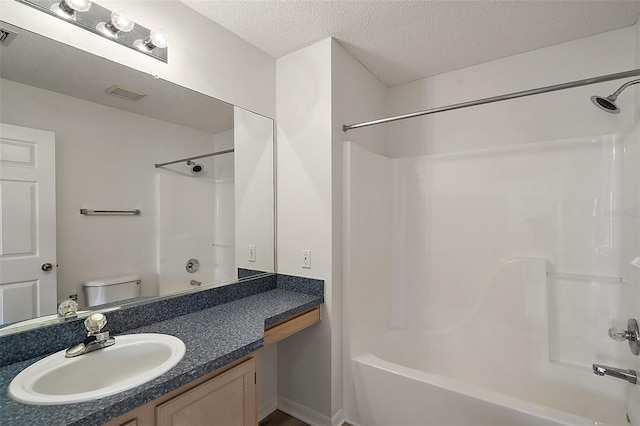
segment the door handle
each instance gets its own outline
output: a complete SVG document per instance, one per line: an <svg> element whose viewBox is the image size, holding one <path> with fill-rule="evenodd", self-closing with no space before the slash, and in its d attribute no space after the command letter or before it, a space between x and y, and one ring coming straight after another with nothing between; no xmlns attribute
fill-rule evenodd
<svg viewBox="0 0 640 426"><path fill-rule="evenodd" d="M42 271L47 272L49 272L53 270L53 264L46 262L48 263L43 263L41 267Z"/></svg>

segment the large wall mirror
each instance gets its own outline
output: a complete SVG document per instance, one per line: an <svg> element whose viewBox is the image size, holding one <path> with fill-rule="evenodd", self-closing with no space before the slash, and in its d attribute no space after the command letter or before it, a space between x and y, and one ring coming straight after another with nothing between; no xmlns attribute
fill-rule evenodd
<svg viewBox="0 0 640 426"><path fill-rule="evenodd" d="M233 282L251 273L274 273L274 216L273 123L270 119L0 21L1 27L17 35L0 49L0 334L7 334L12 327L19 330L38 317L55 321L59 302L76 298L81 311L143 300Z"/></svg>

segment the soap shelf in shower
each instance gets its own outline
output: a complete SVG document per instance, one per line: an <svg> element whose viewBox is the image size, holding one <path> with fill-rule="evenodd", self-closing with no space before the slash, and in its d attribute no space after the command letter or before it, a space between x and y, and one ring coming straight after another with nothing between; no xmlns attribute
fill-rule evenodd
<svg viewBox="0 0 640 426"><path fill-rule="evenodd" d="M140 215L141 213L140 209L126 210L111 210L103 209L105 210L89 209L80 209L80 214L85 215Z"/></svg>
<svg viewBox="0 0 640 426"><path fill-rule="evenodd" d="M551 272L547 272L547 276L555 278L576 281L590 281L597 282L603 284L618 284L623 283L628 281L621 277L607 276L589 275L581 274L563 273Z"/></svg>

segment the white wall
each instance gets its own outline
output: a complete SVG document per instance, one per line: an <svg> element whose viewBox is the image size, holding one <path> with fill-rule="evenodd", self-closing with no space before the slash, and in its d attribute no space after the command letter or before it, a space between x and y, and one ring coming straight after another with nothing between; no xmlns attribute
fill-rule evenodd
<svg viewBox="0 0 640 426"><path fill-rule="evenodd" d="M350 139L377 152L386 153L384 127L366 129L354 135L344 133L341 125L384 115L386 88L382 83L334 40L328 39L277 60L278 175L278 272L312 277L325 280L325 309L322 323L314 330L278 343L280 409L292 407L304 411L307 420L323 424L339 421L343 414L342 285L342 172L343 141ZM311 270L301 269L301 249L311 249Z"/></svg>
<svg viewBox="0 0 640 426"><path fill-rule="evenodd" d="M386 102L388 94L388 88L353 56L343 48L338 41L332 40L331 72L332 76L332 121L334 152L339 152L338 160L342 155L342 142L349 141L356 143L375 153L387 155L387 144L386 125L372 126L346 132L342 130L342 124L353 124L386 116ZM334 163L334 173L343 169Z"/></svg>
<svg viewBox="0 0 640 426"><path fill-rule="evenodd" d="M56 149L58 278L59 298L65 298L70 294L78 293L80 303L84 303L81 282L92 279L127 274L140 274L143 282L142 295L155 295L158 291L156 256L157 232L157 172L153 164L192 155L196 152L210 152L213 142L213 134L108 107L2 79L2 95L1 99L2 122L56 132ZM79 214L79 208L141 209L142 213L140 217L87 217ZM113 129L119 129L118 137L112 136Z"/></svg>
<svg viewBox="0 0 640 426"><path fill-rule="evenodd" d="M275 201L273 171L274 173L274 135L273 120L247 111L240 108L234 108L235 153L234 155L236 176L235 185L235 206L236 216L235 239L235 256L237 267L269 272L273 272L275 263L274 242L275 225L274 220L274 207ZM249 261L249 245L256 246L256 261Z"/></svg>
<svg viewBox="0 0 640 426"><path fill-rule="evenodd" d="M332 407L332 334L342 332L333 321L338 312L334 305L335 292L332 279L332 222L331 187L332 183L331 106L331 40L327 39L279 59L276 63L277 125L277 209L278 221L277 236L278 272L321 279L325 281L325 300L321 323L278 343L278 387L281 409L294 405L306 407L313 417L323 423L330 422L334 413ZM302 269L302 249L311 250L311 269Z"/></svg>
<svg viewBox="0 0 640 426"><path fill-rule="evenodd" d="M606 96L620 86L621 80L514 100L406 120L389 124L389 154L394 157L461 151L493 146L501 146L540 141L615 133L631 125L633 118L631 114L608 115L594 107L589 100L591 95L598 94ZM405 113L518 91L633 69L636 53L633 27L620 29L496 60L390 88L388 110L389 115ZM631 110L633 99L627 96L619 98L621 109Z"/></svg>
<svg viewBox="0 0 640 426"><path fill-rule="evenodd" d="M103 0L100 4L110 9L125 8L146 28L165 27L169 36L169 62L166 64L89 32L13 0L0 0L0 15L4 21L134 68L239 106L271 117L275 116L275 59L176 0L135 0L123 1Z"/></svg>

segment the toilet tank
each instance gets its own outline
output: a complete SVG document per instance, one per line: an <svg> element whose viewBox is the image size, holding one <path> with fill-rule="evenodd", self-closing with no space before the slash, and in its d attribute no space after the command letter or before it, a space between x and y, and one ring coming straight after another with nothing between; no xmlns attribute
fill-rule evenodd
<svg viewBox="0 0 640 426"><path fill-rule="evenodd" d="M99 279L88 281L83 283L83 287L87 304L88 307L139 297L139 289L140 281L139 276L131 275L115 277Z"/></svg>

